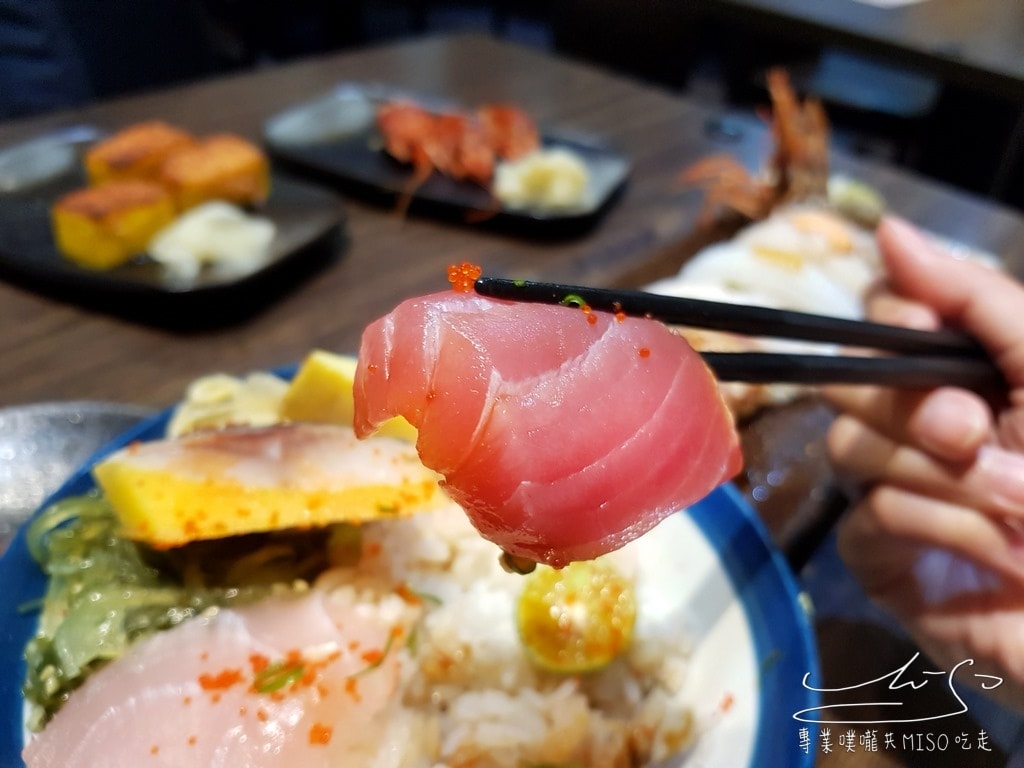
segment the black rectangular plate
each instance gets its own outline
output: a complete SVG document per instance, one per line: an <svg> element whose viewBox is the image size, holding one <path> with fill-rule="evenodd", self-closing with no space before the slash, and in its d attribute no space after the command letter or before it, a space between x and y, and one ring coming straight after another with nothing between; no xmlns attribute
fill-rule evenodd
<svg viewBox="0 0 1024 768"><path fill-rule="evenodd" d="M501 205L485 187L469 182L459 181L436 173L413 189L411 168L387 156L375 120L376 107L384 101L406 98L434 110L458 108L431 97L408 93L388 86L341 83L329 93L280 113L265 123L264 140L271 155L295 171L307 173L347 191L379 203L396 205L411 191L409 210L470 223L493 225L527 234L555 234L590 228L609 207L629 177L630 164L626 158L594 139L544 133L541 140L546 147L561 146L576 152L587 166L590 178L586 199L578 206L570 209L513 208Z"/></svg>
<svg viewBox="0 0 1024 768"><path fill-rule="evenodd" d="M79 159L79 146L68 139L68 162L48 168L38 179L13 182L5 175L4 159L16 156L23 146L0 150L0 278L54 298L142 322L186 330L236 322L251 316L332 258L340 250L344 217L343 203L335 192L276 169L272 170L270 199L255 212L277 225L269 260L254 272L241 276L219 276L204 270L194 282L185 288L166 279L159 265L143 257L108 270L89 270L64 257L55 246L49 210L60 196L87 183ZM50 157L61 148L60 138L41 137Z"/></svg>

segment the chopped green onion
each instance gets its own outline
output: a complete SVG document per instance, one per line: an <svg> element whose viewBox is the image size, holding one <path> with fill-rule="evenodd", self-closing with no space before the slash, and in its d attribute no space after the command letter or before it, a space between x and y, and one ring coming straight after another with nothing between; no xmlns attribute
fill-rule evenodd
<svg viewBox="0 0 1024 768"><path fill-rule="evenodd" d="M562 305L577 308L583 308L587 306L587 302L579 294L567 294L560 302Z"/></svg>
<svg viewBox="0 0 1024 768"><path fill-rule="evenodd" d="M270 665L255 676L253 683L253 687L257 692L267 694L281 690L301 679L305 671L305 665L301 662L291 662L279 661Z"/></svg>

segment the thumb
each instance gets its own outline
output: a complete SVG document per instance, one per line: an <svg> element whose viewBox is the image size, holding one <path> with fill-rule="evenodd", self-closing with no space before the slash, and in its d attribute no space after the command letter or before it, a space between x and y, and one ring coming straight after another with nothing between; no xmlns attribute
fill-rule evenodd
<svg viewBox="0 0 1024 768"><path fill-rule="evenodd" d="M888 216L879 224L877 237L890 284L898 294L931 307L950 325L961 328L985 346L1012 386L1024 386L1024 321L1024 287L1008 274L978 262L959 259L940 249L909 224Z"/></svg>

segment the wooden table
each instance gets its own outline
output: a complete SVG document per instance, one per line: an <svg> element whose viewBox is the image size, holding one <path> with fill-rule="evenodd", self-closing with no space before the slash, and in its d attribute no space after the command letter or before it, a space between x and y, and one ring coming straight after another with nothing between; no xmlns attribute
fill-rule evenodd
<svg viewBox="0 0 1024 768"><path fill-rule="evenodd" d="M408 296L446 288L445 266L466 259L483 265L489 274L603 285L637 281L669 274L710 235L694 227L702 197L676 183L678 170L708 153L729 151L756 168L769 150L768 134L754 120L717 114L670 94L592 68L479 36L467 35L404 42L206 82L0 126L0 147L54 127L85 122L109 129L156 116L202 132L226 128L257 138L264 121L277 111L326 91L340 80L377 81L449 96L467 103L505 99L524 104L544 126L588 133L604 138L632 159L635 168L628 188L596 229L574 239L543 242L415 217L403 218L388 209L346 200L348 242L333 263L243 325L187 334L163 331L61 303L9 285L0 285L0 357L4 362L0 406L69 399L106 400L161 407L176 401L192 378L214 371L241 373L295 361L313 347L353 352L363 326ZM1024 219L1010 211L887 168L838 157L834 166L877 187L899 213L933 231L1000 254L1017 273L1024 272ZM770 528L781 541L792 535L792 519L776 507L764 513ZM828 640L830 652L860 641L855 632L841 632ZM819 411L807 417L812 440L823 416Z"/></svg>
<svg viewBox="0 0 1024 768"><path fill-rule="evenodd" d="M751 122L735 120L741 135L707 130L721 116L674 96L597 70L477 36L426 39L344 54L120 100L31 120L0 124L0 147L55 127L85 122L109 129L157 116L201 132L227 128L258 139L263 121L278 111L326 91L340 80L374 80L449 95L468 103L507 98L525 104L545 126L600 135L633 160L634 171L626 193L595 230L583 238L557 242L532 241L419 218L404 219L390 210L347 200L348 244L335 263L244 325L194 334L174 334L59 303L15 287L0 284L0 354L6 365L0 385L0 406L56 399L95 399L161 405L175 401L194 376L217 369L237 373L293 361L314 346L353 352L363 326L407 296L445 287L445 265L470 258L491 273L608 285L645 266L651 275L667 269L666 251L682 252L692 240L701 195L676 183L677 171L710 152L729 151L756 168L769 150L768 136ZM875 185L903 215L942 234L1000 253L1013 265L1024 265L1024 224L1015 213L882 167L837 157L834 165Z"/></svg>

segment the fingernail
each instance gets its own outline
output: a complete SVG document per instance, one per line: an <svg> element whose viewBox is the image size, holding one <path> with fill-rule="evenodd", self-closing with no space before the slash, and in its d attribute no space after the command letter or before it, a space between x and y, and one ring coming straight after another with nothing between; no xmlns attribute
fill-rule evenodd
<svg viewBox="0 0 1024 768"><path fill-rule="evenodd" d="M979 451L977 464L988 484L993 501L1006 506L1007 511L1024 511L1024 455L1006 450L996 446L984 446Z"/></svg>
<svg viewBox="0 0 1024 768"><path fill-rule="evenodd" d="M891 233L899 238L908 242L908 244L916 246L927 241L921 231L905 219L894 216L889 216L885 218L885 225L889 228Z"/></svg>
<svg viewBox="0 0 1024 768"><path fill-rule="evenodd" d="M926 450L939 456L953 458L974 450L984 439L990 426L987 414L980 408L970 395L954 390L940 390L927 397L914 415L915 426L914 430ZM1024 468L1024 456L1009 454L1020 459Z"/></svg>

